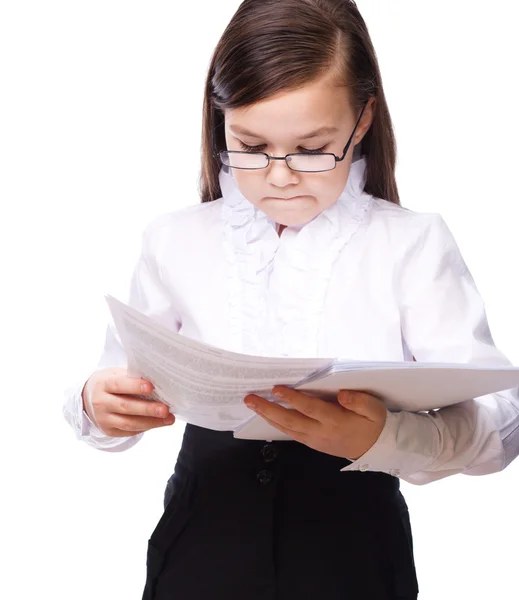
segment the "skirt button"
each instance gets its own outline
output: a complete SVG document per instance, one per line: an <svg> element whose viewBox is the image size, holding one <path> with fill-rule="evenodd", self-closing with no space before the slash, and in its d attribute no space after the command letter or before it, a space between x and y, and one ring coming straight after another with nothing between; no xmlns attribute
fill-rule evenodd
<svg viewBox="0 0 519 600"><path fill-rule="evenodd" d="M265 462L269 463L274 461L277 459L278 455L278 451L276 447L270 444L266 444L268 445L263 446L261 450L261 453Z"/></svg>
<svg viewBox="0 0 519 600"><path fill-rule="evenodd" d="M257 480L258 480L260 484L265 485L269 484L272 480L273 478L273 474L271 471L265 470L261 470L257 475Z"/></svg>

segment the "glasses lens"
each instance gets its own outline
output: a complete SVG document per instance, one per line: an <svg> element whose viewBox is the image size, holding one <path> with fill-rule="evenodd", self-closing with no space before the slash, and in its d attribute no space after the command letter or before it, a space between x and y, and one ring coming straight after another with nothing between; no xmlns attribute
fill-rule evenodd
<svg viewBox="0 0 519 600"><path fill-rule="evenodd" d="M288 156L288 163L290 168L297 171L316 172L333 170L336 165L335 156L332 154L293 154Z"/></svg>
<svg viewBox="0 0 519 600"><path fill-rule="evenodd" d="M262 169L268 167L268 160L267 156L261 153L251 153L227 151L224 151L219 154L223 164L233 168L246 169Z"/></svg>

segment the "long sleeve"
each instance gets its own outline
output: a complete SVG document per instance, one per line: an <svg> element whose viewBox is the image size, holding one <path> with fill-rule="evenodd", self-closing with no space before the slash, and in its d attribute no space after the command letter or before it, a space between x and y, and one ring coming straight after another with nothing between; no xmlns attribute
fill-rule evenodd
<svg viewBox="0 0 519 600"><path fill-rule="evenodd" d="M343 470L370 470L386 472L415 484L425 484L453 474L481 475L496 472L506 467L519 454L519 391L514 389L465 401L461 403L428 413L388 413L385 427L379 439L367 453ZM408 244L400 256L400 268L395 277L398 296L401 300L401 318L403 338L417 361L463 363L498 366L511 364L494 345L486 317L484 305L452 235L442 218L437 215L426 215L428 222L412 244Z"/></svg>
<svg viewBox="0 0 519 600"><path fill-rule="evenodd" d="M172 298L162 280L158 250L160 248L161 216L146 228L143 234L141 253L133 272L127 303L144 314L155 319L171 329L178 331L180 327L180 318L172 303ZM88 377L98 370L113 367L127 368L127 358L112 320L107 328L104 346L100 359L90 370L86 370L84 379L73 384L65 393L65 401L63 407L63 415L74 431L78 439L97 449L108 451L123 451L135 445L142 438L143 433L127 437L110 437L103 433L89 418L83 409L82 398L82 391Z"/></svg>

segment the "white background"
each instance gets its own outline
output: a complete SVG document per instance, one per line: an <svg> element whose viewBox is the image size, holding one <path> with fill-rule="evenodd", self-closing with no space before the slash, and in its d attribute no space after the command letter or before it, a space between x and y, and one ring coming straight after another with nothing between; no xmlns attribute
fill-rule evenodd
<svg viewBox="0 0 519 600"><path fill-rule="evenodd" d="M161 513L164 486L174 466L182 431L181 425L149 433L127 453L111 454L96 451L76 441L61 415L62 391L99 358L107 315L105 292L124 296L144 225L156 214L198 202L197 185L203 84L211 52L238 4L237 0L182 2L114 0L60 1L3 0L0 7L0 134L2 399L1 472L1 598L140 599L144 582L146 541ZM517 59L519 54L515 1L472 1L358 0L377 50L399 145L398 178L403 205L419 211L440 211L453 231L487 305L489 319L497 345L519 366L517 273L518 165ZM422 487L403 486L411 511L422 600L518 598L519 464L517 460L504 473L475 479L461 475Z"/></svg>

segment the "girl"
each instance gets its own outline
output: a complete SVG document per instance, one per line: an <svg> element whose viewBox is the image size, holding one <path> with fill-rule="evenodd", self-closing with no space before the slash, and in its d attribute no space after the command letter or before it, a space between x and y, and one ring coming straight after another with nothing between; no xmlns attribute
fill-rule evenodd
<svg viewBox="0 0 519 600"><path fill-rule="evenodd" d="M400 207L395 175L395 141L375 53L366 26L352 0L244 0L225 31L213 55L205 90L201 189L202 203L158 218L144 232L142 255L135 268L129 304L186 336L232 350L256 355L342 357L364 360L410 360L509 365L493 344L481 299L447 226L437 214L418 214ZM294 441L268 443L234 439L232 432L218 432L187 425L180 454L165 492L165 511L149 540L145 600L301 600L416 599L418 592L407 507L399 489L399 478L419 485L457 473L484 474L501 470L515 457L519 443L517 391L472 400L428 414L388 413L381 402L368 394L340 391L337 406L276 386L294 411L250 395L243 401ZM112 326L97 371L68 396L64 414L82 440L99 449L121 452L135 444L146 430L174 423L165 405L137 397L152 392L151 383L125 376L126 358Z"/></svg>

